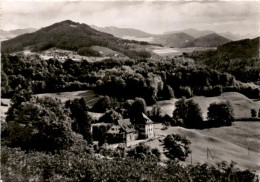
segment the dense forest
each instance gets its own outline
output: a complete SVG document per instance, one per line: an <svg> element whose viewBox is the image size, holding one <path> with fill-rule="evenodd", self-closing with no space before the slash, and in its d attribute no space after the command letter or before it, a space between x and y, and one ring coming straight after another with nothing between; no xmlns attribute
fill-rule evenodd
<svg viewBox="0 0 260 182"><path fill-rule="evenodd" d="M145 99L148 105L154 104L156 100L165 99L165 91L173 89L175 96L179 98L183 96L188 98L194 95L201 95L212 96L219 95L225 91L237 91L251 98L259 98L260 89L255 85L238 81L230 74L217 71L195 63L189 59L178 58L159 61L141 60L118 60L108 59L101 62L97 62L91 63L86 61L78 62L67 60L63 63L59 62L58 60L52 59L45 61L36 56L25 56L21 55L13 56L2 54L2 97L10 97L16 92L21 89L29 89L33 93L56 92L77 90L86 89L94 89L96 93L113 97L125 100L137 97L141 97Z"/></svg>
<svg viewBox="0 0 260 182"><path fill-rule="evenodd" d="M231 74L235 76L239 80L245 82L253 82L259 85L260 81L260 74L259 43L259 37L253 39L246 39L227 43L218 47L216 51L205 51L203 52L195 51L189 54L185 54L185 56L189 57L195 60L195 62L202 63L211 68L222 72L226 72Z"/></svg>

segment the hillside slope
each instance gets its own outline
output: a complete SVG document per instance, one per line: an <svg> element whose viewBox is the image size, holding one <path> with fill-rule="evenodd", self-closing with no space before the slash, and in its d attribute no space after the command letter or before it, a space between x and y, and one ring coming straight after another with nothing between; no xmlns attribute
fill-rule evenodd
<svg viewBox="0 0 260 182"><path fill-rule="evenodd" d="M194 40L185 46L188 47L216 47L220 45L222 45L226 43L232 41L230 40L225 38L215 33L214 33L204 36L198 38Z"/></svg>
<svg viewBox="0 0 260 182"><path fill-rule="evenodd" d="M260 102L254 102L254 101L239 93L235 92L225 92L227 93L223 93L219 96L211 97L199 96L195 96L190 99L192 99L199 104L200 107L202 111L203 118L206 119L207 115L207 109L211 103L215 102L228 101L230 102L233 108L234 115L236 119L243 118L247 118L251 117L251 109L259 110L260 106ZM158 101L157 104L164 112L170 116L172 116L173 111L175 108L175 103L178 99L171 99L173 100L162 101Z"/></svg>
<svg viewBox="0 0 260 182"><path fill-rule="evenodd" d="M94 46L99 46L106 47L111 49L122 53L130 57L139 57L138 52L133 50L129 50L129 43L133 43L131 41L118 38L114 37L113 35L101 32L98 31L85 24L77 23L69 20L65 20L67 21L60 22L41 29L33 33L21 35L15 38L2 42L2 52L6 52L10 53L24 50L29 48L33 51L42 51L54 47L62 49L77 51L81 48L84 48Z"/></svg>
<svg viewBox="0 0 260 182"><path fill-rule="evenodd" d="M220 71L225 72L232 74L239 80L245 82L254 82L260 84L260 71L259 66L260 68L259 49L259 37L252 39L245 39L237 41L229 42L223 45L217 47L217 50L213 51L207 51L201 52L195 51L188 56L189 57L195 60L195 62L200 62L211 68L216 69Z"/></svg>
<svg viewBox="0 0 260 182"><path fill-rule="evenodd" d="M145 143L147 145L158 148L162 152L164 151L163 138L170 134L178 134L185 137L191 141L192 161L191 160L191 155L187 158L184 164L188 164L205 163L216 164L217 162L226 161L231 162L231 160L237 163L237 167L239 167L243 169L248 168L256 170L257 173L260 174L260 164L258 159L260 158L259 151L260 153L260 136L257 132L260 128L260 122L236 122L231 125L233 126L226 127L214 128L201 130L193 129L188 129L180 127L170 127L166 130L161 130L162 127L156 126L155 133L157 139L152 140ZM207 149L209 149L211 154L207 155ZM162 159L167 159L163 154Z"/></svg>

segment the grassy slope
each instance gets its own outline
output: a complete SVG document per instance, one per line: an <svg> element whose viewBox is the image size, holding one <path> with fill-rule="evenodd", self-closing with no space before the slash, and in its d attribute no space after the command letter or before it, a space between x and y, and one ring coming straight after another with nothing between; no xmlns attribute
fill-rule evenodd
<svg viewBox="0 0 260 182"><path fill-rule="evenodd" d="M169 134L179 134L187 137L191 141L192 159L192 163L202 163L206 162L212 164L225 160L226 161L235 161L238 167L243 168L248 168L256 170L259 175L260 173L260 135L258 131L260 130L260 122L236 122L230 127L226 127L206 129L203 130L187 129L180 127L171 127L166 130L162 130L158 128L155 130L156 136L160 138L146 143L152 147L157 147L163 153L163 144L162 142L163 138ZM207 148L209 148L213 156L214 160L211 158L207 159ZM190 155L184 163L189 164L191 163L191 158ZM165 159L165 155L161 158Z"/></svg>
<svg viewBox="0 0 260 182"><path fill-rule="evenodd" d="M202 111L203 116L206 120L207 113L207 109L210 104L214 102L226 101L230 102L233 108L235 118L247 118L251 117L251 109L255 109L258 111L260 107L260 102L258 101L255 102L243 95L239 93L235 92L226 92L228 93L223 93L219 96L213 97L198 96L192 97L193 100L198 103ZM178 100L176 99L170 99L172 100L161 101L157 102L157 105L167 114L171 116L172 116L172 113L175 108L174 104Z"/></svg>

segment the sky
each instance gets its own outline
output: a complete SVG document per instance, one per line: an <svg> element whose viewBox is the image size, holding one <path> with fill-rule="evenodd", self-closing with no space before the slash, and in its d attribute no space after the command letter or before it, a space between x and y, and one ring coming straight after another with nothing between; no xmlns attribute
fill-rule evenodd
<svg viewBox="0 0 260 182"><path fill-rule="evenodd" d="M68 19L76 22L103 27L108 26L114 26L122 28L134 28L148 32L157 34L169 31L181 30L188 28L193 28L201 30L213 30L217 32L224 32L229 31L233 33L245 34L249 33L255 35L259 34L260 12L260 2L253 1L222 1L218 2L206 1L203 2L199 1L161 1L157 2L153 1L105 1L45 1L19 1L1 0L1 10L0 29L7 30L22 28L40 28Z"/></svg>

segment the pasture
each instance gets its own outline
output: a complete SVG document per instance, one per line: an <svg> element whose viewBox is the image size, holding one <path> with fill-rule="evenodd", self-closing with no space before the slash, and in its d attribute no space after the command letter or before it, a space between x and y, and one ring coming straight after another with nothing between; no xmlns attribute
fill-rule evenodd
<svg viewBox="0 0 260 182"><path fill-rule="evenodd" d="M227 93L223 93L219 96L211 97L199 96L195 96L189 99L193 99L196 103L198 103L201 109L204 120L207 116L207 109L211 103L224 101L228 101L231 103L233 110L235 119L244 118L250 118L251 116L251 109L256 109L254 110L258 111L260 107L260 102L248 98L242 94L235 92L225 92ZM175 108L175 103L178 99L173 98L172 100L159 101L155 104L160 107L164 113L170 115L168 116L172 116L172 114Z"/></svg>
<svg viewBox="0 0 260 182"><path fill-rule="evenodd" d="M249 168L254 170L260 175L260 133L258 132L260 129L260 122L234 122L231 126L227 127L213 128L200 130L196 129L187 129L180 127L170 127L165 130L161 130L161 127L157 126L155 128L156 139L149 141L145 142L145 144L153 148L158 148L161 152L165 151L163 143L163 139L170 134L178 134L185 137L191 141L191 146L190 146L192 153L186 160L183 164L190 164L203 163L216 164L217 162L226 161L228 162L233 161L237 163L237 167L244 169ZM211 156L208 151L208 158L207 155L207 149L211 152ZM167 159L163 154L161 159Z"/></svg>

